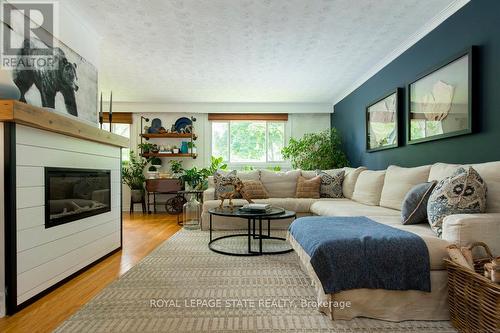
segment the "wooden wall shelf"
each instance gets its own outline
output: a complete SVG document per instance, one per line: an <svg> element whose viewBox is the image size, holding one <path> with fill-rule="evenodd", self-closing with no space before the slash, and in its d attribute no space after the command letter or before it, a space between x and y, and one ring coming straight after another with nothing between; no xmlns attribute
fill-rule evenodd
<svg viewBox="0 0 500 333"><path fill-rule="evenodd" d="M150 157L173 157L192 158L196 158L197 156L197 154L193 154L185 153L187 154L180 153L176 154L172 153L143 153L142 156L147 158Z"/></svg>
<svg viewBox="0 0 500 333"><path fill-rule="evenodd" d="M24 103L14 100L0 100L0 122L11 122L65 135L73 137L101 143L113 146L123 147L125 148L129 146L129 142L128 138L99 129L97 125L93 126L76 118L60 114L56 111L52 111Z"/></svg>
<svg viewBox="0 0 500 333"><path fill-rule="evenodd" d="M188 138L190 139L192 134L190 133L166 133L158 134L144 133L146 134L141 134L142 137L147 139L154 138ZM197 135L193 134L193 139L196 140L196 136Z"/></svg>
<svg viewBox="0 0 500 333"><path fill-rule="evenodd" d="M140 142L142 148L143 140L149 141L147 140L155 138L158 139L166 139L171 138L176 139L189 139L191 146L195 148L194 141L198 139L196 133L175 133L170 132L168 133L140 133ZM172 153L144 153L143 149L141 148L141 155L144 157L162 157L167 158L176 157L191 158L195 159L197 156L197 154L187 153L186 154L180 153L176 154ZM194 117L191 117L191 120L193 126L196 119ZM191 127L193 132L194 132L194 126ZM141 119L141 128L142 126L142 118Z"/></svg>

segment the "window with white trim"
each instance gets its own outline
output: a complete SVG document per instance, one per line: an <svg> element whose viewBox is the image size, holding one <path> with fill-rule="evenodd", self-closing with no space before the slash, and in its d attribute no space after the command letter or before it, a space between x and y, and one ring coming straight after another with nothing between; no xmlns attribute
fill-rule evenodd
<svg viewBox="0 0 500 333"><path fill-rule="evenodd" d="M130 139L130 134L131 128L130 124L126 123L114 123L112 124L111 125L111 132L128 138ZM122 161L127 161L129 160L130 148L122 148ZM102 125L102 129L106 131L109 131L110 125L109 123L103 123Z"/></svg>
<svg viewBox="0 0 500 333"><path fill-rule="evenodd" d="M285 144L285 121L245 120L230 120L226 121L212 121L212 136L211 147L212 155L216 157L223 157L225 162L233 164L253 164L276 163L284 162L281 151Z"/></svg>

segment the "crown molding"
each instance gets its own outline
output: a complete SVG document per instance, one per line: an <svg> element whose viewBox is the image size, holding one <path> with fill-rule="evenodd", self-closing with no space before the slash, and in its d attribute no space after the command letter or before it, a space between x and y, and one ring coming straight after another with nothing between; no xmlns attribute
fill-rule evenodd
<svg viewBox="0 0 500 333"><path fill-rule="evenodd" d="M261 114L270 113L286 113L290 114L303 113L332 113L332 106L328 103L226 103L204 103L200 102L196 103L153 103L131 102L118 102L113 102L113 112L120 112L145 113L257 113ZM108 109L110 102L104 102L104 110Z"/></svg>
<svg viewBox="0 0 500 333"><path fill-rule="evenodd" d="M455 0L428 22L420 29L412 35L368 71L351 85L351 86L342 93L336 96L333 100L334 105L341 101L385 67L420 40L454 14L472 0Z"/></svg>

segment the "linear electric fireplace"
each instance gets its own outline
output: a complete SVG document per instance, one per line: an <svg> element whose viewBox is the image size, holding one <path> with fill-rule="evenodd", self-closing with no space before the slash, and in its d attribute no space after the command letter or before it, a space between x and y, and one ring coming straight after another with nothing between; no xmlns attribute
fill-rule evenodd
<svg viewBox="0 0 500 333"><path fill-rule="evenodd" d="M111 191L110 170L75 169L73 168L53 168L45 167L45 229L62 224L111 211Z"/></svg>

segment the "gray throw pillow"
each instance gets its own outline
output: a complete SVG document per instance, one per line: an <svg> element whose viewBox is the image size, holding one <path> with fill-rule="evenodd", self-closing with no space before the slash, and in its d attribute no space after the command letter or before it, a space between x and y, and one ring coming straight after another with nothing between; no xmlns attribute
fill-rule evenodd
<svg viewBox="0 0 500 333"><path fill-rule="evenodd" d="M407 193L403 201L401 209L402 224L407 225L423 223L427 223L427 206L429 198L433 190L437 183L438 182L434 181L416 185Z"/></svg>
<svg viewBox="0 0 500 333"><path fill-rule="evenodd" d="M429 223L438 236L441 237L443 220L447 216L455 214L463 214L484 213L486 209L486 203L487 185L474 168L470 167L468 169L462 168L457 169L452 175L438 182L429 199L427 210Z"/></svg>
<svg viewBox="0 0 500 333"><path fill-rule="evenodd" d="M237 179L236 170L234 170L228 173L223 173L218 171L214 174L215 196L216 199L219 199L219 195L222 193L230 192L234 190L234 186L232 185L224 185L225 183L234 181ZM235 197L239 197L241 196L237 196Z"/></svg>
<svg viewBox="0 0 500 333"><path fill-rule="evenodd" d="M324 172L320 170L316 170L316 175L321 177L320 196L322 198L343 198L343 193L342 188L344 177L345 171L341 170L335 173L331 174Z"/></svg>

